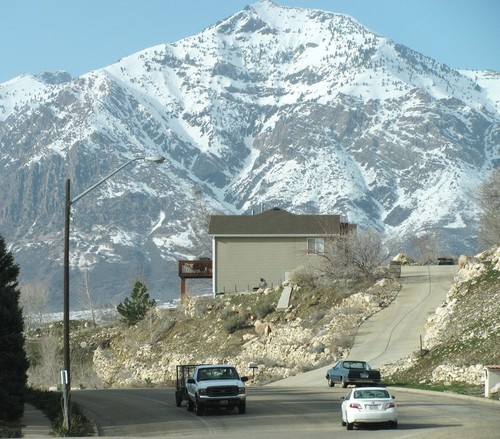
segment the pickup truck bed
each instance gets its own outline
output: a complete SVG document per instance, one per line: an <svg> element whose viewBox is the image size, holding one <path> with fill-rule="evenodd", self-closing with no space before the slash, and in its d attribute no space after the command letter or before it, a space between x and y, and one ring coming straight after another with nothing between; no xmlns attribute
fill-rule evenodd
<svg viewBox="0 0 500 439"><path fill-rule="evenodd" d="M187 401L188 399L187 390L186 386L187 380L192 374L197 365L193 364L187 365L176 365L176 390L175 394L176 406L179 407L181 406L183 401Z"/></svg>
<svg viewBox="0 0 500 439"><path fill-rule="evenodd" d="M326 372L326 377L329 387L332 387L336 384L341 384L344 389L349 385L379 385L381 378L380 371L371 369L368 363L364 361L348 360L341 360Z"/></svg>

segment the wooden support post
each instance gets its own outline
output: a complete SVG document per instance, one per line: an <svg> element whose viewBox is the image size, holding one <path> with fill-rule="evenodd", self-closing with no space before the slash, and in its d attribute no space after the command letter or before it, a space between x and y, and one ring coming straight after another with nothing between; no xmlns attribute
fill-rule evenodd
<svg viewBox="0 0 500 439"><path fill-rule="evenodd" d="M181 277L181 304L185 304L187 299L186 294L186 279L183 277Z"/></svg>

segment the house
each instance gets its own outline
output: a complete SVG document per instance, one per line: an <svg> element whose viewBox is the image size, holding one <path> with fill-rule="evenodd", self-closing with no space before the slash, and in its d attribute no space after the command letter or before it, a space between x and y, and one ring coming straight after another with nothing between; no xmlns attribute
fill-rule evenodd
<svg viewBox="0 0 500 439"><path fill-rule="evenodd" d="M263 287L271 287L276 286L287 280L290 272L299 267L316 267L323 261L319 254L324 250L325 240L333 236L343 234L355 226L341 222L340 215L297 215L278 208L274 208L255 215L215 215L211 217L208 233L212 238L213 282L213 294L225 292L253 290Z"/></svg>

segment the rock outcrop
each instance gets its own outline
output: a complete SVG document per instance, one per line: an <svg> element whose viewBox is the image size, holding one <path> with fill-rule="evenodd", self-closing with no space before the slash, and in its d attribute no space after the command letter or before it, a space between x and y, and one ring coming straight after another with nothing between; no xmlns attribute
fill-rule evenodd
<svg viewBox="0 0 500 439"><path fill-rule="evenodd" d="M488 356L487 348L483 347L490 341L499 337L500 325L498 318L500 314L500 291L499 287L500 259L500 247L481 253L472 258L462 255L459 259L459 270L443 304L428 318L423 339L423 354L439 349L443 358L449 360L436 365L422 381L430 383L439 383L448 384L452 382L458 382L476 385L483 385L485 377L483 367L486 363L477 363L479 358ZM416 353L391 365L385 366L382 370L385 375L407 370L416 365L420 358L420 354ZM469 352L468 356L461 352Z"/></svg>
<svg viewBox="0 0 500 439"><path fill-rule="evenodd" d="M230 355L207 354L194 349L184 342L185 336L176 335L178 343L167 348L164 342L146 342L139 346L132 345L121 335L116 333L109 346L100 346L95 350L93 361L95 371L105 384L116 386L130 386L145 383L170 383L175 380L176 364L232 362L243 374L249 372L248 363L253 362L259 364L252 383L263 383L287 377L331 362L348 354L352 341L361 322L393 300L399 290L399 283L383 279L368 290L345 297L336 306L329 309L318 309L306 317L299 317L300 311L297 306L291 305L284 313L273 313L271 319L253 319L253 331L244 334L242 346ZM214 305L210 303L201 305L205 299L192 298L185 307L184 314L195 321L192 331L196 331L196 320L200 308L205 308L206 312L214 312ZM233 294L231 299L217 305L236 314L244 312L236 305L238 294ZM306 306L313 308L320 300L313 296ZM217 335L203 334L198 335L207 340ZM231 336L223 336L220 343L227 343ZM300 294L300 290L296 289L294 294ZM269 294L269 289L261 294Z"/></svg>

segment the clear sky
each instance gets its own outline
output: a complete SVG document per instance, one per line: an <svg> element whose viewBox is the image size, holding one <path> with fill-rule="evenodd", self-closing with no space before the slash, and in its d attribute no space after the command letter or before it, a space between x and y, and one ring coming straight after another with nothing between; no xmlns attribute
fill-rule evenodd
<svg viewBox="0 0 500 439"><path fill-rule="evenodd" d="M75 76L110 65L123 57L154 45L173 42L196 33L224 18L228 17L258 0L0 0L0 83L24 73L38 74L44 71L65 70ZM280 5L322 9L351 15L370 30L382 35L455 68L500 70L500 0L275 0Z"/></svg>

